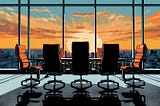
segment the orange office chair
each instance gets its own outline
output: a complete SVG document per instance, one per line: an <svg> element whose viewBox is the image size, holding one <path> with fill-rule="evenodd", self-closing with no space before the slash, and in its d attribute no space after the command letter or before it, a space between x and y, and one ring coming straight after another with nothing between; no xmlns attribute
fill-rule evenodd
<svg viewBox="0 0 160 106"><path fill-rule="evenodd" d="M65 71L66 68L68 64L69 63L65 61L61 61L62 70ZM65 58L65 52L63 48L60 48L60 53L59 54L60 58Z"/></svg>
<svg viewBox="0 0 160 106"><path fill-rule="evenodd" d="M40 70L43 68L40 66L31 66L31 63L28 58L26 54L26 47L24 45L20 45L16 44L15 49L16 54L20 63L20 70L24 71L24 73L27 72L31 73L30 74L30 78L24 79L26 80L21 81L21 85L26 87L26 88L30 87L32 91L32 88L35 88L36 85L40 84L40 79L39 81L40 75ZM37 78L33 78L32 75L34 73L38 74L37 75ZM30 84L26 83L29 81L30 81Z"/></svg>
<svg viewBox="0 0 160 106"><path fill-rule="evenodd" d="M103 57L103 53L102 48L97 48L97 52L96 57L98 58L102 58ZM96 61L95 64L95 69L98 70L102 70L100 69L101 67L101 61Z"/></svg>
<svg viewBox="0 0 160 106"><path fill-rule="evenodd" d="M129 85L129 86L134 88L136 87L140 87L145 85L145 82L139 79L140 78L135 78L134 74L136 73L134 72L140 72L142 69L142 63L144 59L146 51L146 47L147 48L145 44L139 44L141 45L137 45L136 48L136 54L133 61L131 66L121 66L122 76L123 80L124 78L125 83ZM131 78L126 79L125 77L125 73L128 71L132 72L132 78ZM137 85L136 86L135 81L138 82L140 83Z"/></svg>

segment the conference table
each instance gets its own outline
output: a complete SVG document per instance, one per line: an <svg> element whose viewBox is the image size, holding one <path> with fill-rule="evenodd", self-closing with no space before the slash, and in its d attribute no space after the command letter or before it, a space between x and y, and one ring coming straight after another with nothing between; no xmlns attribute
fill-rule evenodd
<svg viewBox="0 0 160 106"><path fill-rule="evenodd" d="M96 61L101 61L101 58L94 58L93 57L89 58L90 63L91 62ZM72 61L72 58L70 57L64 57L66 58L61 58L61 61Z"/></svg>
<svg viewBox="0 0 160 106"><path fill-rule="evenodd" d="M120 57L118 60L119 64L121 61L122 65L126 65L127 62L130 62L134 59L127 57ZM28 60L32 60L37 62L37 65L41 62L45 61L44 60L44 58L31 58ZM72 58L70 57L63 57L65 58L60 58L62 62L72 62ZM90 57L89 60L91 62L101 61L102 59L103 58Z"/></svg>

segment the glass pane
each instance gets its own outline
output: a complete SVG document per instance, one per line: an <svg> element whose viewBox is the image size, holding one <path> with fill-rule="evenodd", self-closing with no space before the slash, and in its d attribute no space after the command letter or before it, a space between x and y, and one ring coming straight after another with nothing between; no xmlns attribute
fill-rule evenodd
<svg viewBox="0 0 160 106"><path fill-rule="evenodd" d="M0 68L16 68L17 66L17 59L16 57L14 48L18 41L17 37L18 33L17 31L18 27L17 14L17 8L5 7L1 7L0 10L0 37L1 35L0 42Z"/></svg>
<svg viewBox="0 0 160 106"><path fill-rule="evenodd" d="M135 7L135 48L137 44L138 45L142 43L142 13L141 9L142 11L141 7Z"/></svg>
<svg viewBox="0 0 160 106"><path fill-rule="evenodd" d="M142 0L134 0L135 4L141 4L142 2Z"/></svg>
<svg viewBox="0 0 160 106"><path fill-rule="evenodd" d="M132 2L132 0L97 0L97 4L131 4Z"/></svg>
<svg viewBox="0 0 160 106"><path fill-rule="evenodd" d="M94 0L65 0L65 4L93 4L94 2Z"/></svg>
<svg viewBox="0 0 160 106"><path fill-rule="evenodd" d="M160 32L160 7L146 7L145 10L146 14L145 12L145 33L144 31L145 35L145 42L147 45L148 49L147 60L145 62L145 68L160 68L160 45L159 47L160 37L159 38Z"/></svg>
<svg viewBox="0 0 160 106"><path fill-rule="evenodd" d="M24 4L28 3L28 0L21 0L21 3ZM19 0L17 0L17 1L18 1ZM31 1L32 0L30 0L30 1Z"/></svg>
<svg viewBox="0 0 160 106"><path fill-rule="evenodd" d="M95 50L95 42L94 35L95 37L94 30L94 8L88 7L66 7L65 10L65 49L67 52L71 52L72 44L73 41L87 41L89 42L89 46L90 52L94 52Z"/></svg>
<svg viewBox="0 0 160 106"><path fill-rule="evenodd" d="M58 43L62 48L62 8L60 7L32 7L31 10L31 15L30 20L31 20L30 24L31 28L30 26L31 33L30 36L31 36L30 40L31 42L30 46L32 51L31 52L31 57L33 58L38 57L42 57L42 54L43 44L49 44Z"/></svg>
<svg viewBox="0 0 160 106"><path fill-rule="evenodd" d="M119 56L124 57L131 57L131 44L132 38L131 40L132 34L132 12L131 8L127 7L98 7L97 10L97 44L97 48L102 48L102 44L105 43L111 44L109 43L115 43L119 44L120 48L121 55Z"/></svg>
<svg viewBox="0 0 160 106"><path fill-rule="evenodd" d="M33 4L62 4L62 0L30 0L30 3Z"/></svg>
<svg viewBox="0 0 160 106"><path fill-rule="evenodd" d="M20 42L21 44L26 46L26 49L28 49L28 7L21 7L21 31ZM28 52L27 51L27 53L28 53Z"/></svg>
<svg viewBox="0 0 160 106"><path fill-rule="evenodd" d="M0 0L0 4L17 4L18 2L18 0Z"/></svg>
<svg viewBox="0 0 160 106"><path fill-rule="evenodd" d="M147 4L160 4L160 0L144 0L144 3Z"/></svg>

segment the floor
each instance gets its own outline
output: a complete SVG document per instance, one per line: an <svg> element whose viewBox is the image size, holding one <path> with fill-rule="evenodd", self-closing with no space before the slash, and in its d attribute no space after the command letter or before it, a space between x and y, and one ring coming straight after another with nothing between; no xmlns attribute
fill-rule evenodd
<svg viewBox="0 0 160 106"><path fill-rule="evenodd" d="M82 78L92 81L92 87L87 90L89 94L84 94L85 96L90 97L92 104L100 103L100 100L104 102L102 98L103 96L106 103L110 103L109 102L113 105L113 103L116 103L116 101L120 101L119 102L118 106L159 106L160 104L160 75L156 74L153 75L151 74L144 75L143 74L139 75L136 75L136 77L140 78L146 82L144 88L145 89L137 88L136 91L138 91L136 96L134 96L134 98L129 95L130 90L132 90L132 88L128 88L126 84L122 81L120 75L113 75L109 78L118 82L120 87L113 95L103 95L98 92L102 90L102 89L98 87L97 88L97 83L101 80L106 78L105 76L97 75L84 75L84 77ZM0 106L49 106L45 104L50 100L46 97L51 97L52 99L49 101L55 104L55 101L59 101L62 99L56 99L52 97L54 96L46 96L47 90L44 90L43 85L49 80L53 79L53 77L52 76L47 78L43 77L46 75L41 75L41 82L34 91L36 91L35 96L31 98L27 97L30 95L26 95L29 89L23 89L21 86L21 80L25 79L25 78L29 77L29 75L25 75L19 74L18 75L14 74L10 74L6 75L2 74L4 75L0 75ZM69 103L75 96L76 98L78 94L74 93L75 89L70 86L70 83L74 80L79 78L79 76L75 76L66 74L67 75L57 76L57 79L64 81L66 84L62 91L61 95L59 95L59 97L63 96L64 99L65 97L65 103ZM128 75L126 77L128 78L132 75Z"/></svg>

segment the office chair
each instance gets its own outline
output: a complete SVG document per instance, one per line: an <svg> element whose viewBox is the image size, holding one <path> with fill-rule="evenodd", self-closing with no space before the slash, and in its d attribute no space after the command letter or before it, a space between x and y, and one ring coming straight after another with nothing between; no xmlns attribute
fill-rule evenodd
<svg viewBox="0 0 160 106"><path fill-rule="evenodd" d="M142 69L142 63L144 59L145 55L146 49L147 48L145 44L139 44L141 45L137 45L136 48L136 54L134 58L131 66L121 66L122 76L122 77L124 80L124 81L128 86L129 87L133 87L133 91L135 91L134 89L135 87L140 88L145 85L145 82L142 80L138 78L135 78L135 72L140 72ZM125 73L126 71L130 71L132 74L132 78L130 78L126 79L125 77ZM137 86L136 84L137 81Z"/></svg>
<svg viewBox="0 0 160 106"><path fill-rule="evenodd" d="M86 92L86 89L90 88L92 85L91 81L89 81L85 79L82 78L82 75L87 75L89 72L89 43L87 42L72 42L72 70L74 75L80 75L80 79L74 80L76 81L71 82L71 87L75 88L77 91L74 92ZM76 86L76 83L80 82L78 83L80 83L80 87ZM84 81L87 84L83 84ZM87 85L88 84L90 85Z"/></svg>
<svg viewBox="0 0 160 106"><path fill-rule="evenodd" d="M28 58L26 54L26 47L24 45L20 45L16 44L15 49L16 54L20 63L20 70L25 72L29 72L30 74L30 78L24 79L26 80L21 81L21 85L25 87L26 88L31 88L31 92L32 92L32 88L36 88L35 86L39 84L40 84L40 79L39 81L40 75L40 70L43 68L40 66L31 66L31 63ZM37 73L37 78L33 78L32 74L34 73ZM30 84L26 83L29 81L30 81Z"/></svg>
<svg viewBox="0 0 160 106"><path fill-rule="evenodd" d="M59 49L60 45L58 44L43 44L43 50L44 66L44 70L47 74L47 76L54 76L54 79L52 80L50 80L46 83L45 83L43 87L44 87L44 89L49 91L49 93L61 93L60 89L64 88L65 87L65 83L61 81L56 79L57 74L58 75L62 75L63 71L61 67L59 54L60 52L60 47ZM50 87L50 85L52 85L53 83L53 88Z"/></svg>
<svg viewBox="0 0 160 106"><path fill-rule="evenodd" d="M61 61L62 70L65 72L67 70L65 70L68 65L68 62L64 61ZM60 55L59 53L60 58L65 58L65 52L63 48L60 48Z"/></svg>
<svg viewBox="0 0 160 106"><path fill-rule="evenodd" d="M101 66L101 70L99 70L99 73L102 75L104 75L108 77L104 80L100 80L102 81L98 82L98 87L100 87L102 89L104 89L98 93L108 93L112 92L111 93L118 89L119 89L119 83L109 79L109 75L113 75L114 74L119 70L118 67L119 50L119 44L103 44L103 54ZM114 86L111 87L110 84L111 82ZM107 86L104 86L104 83L107 83Z"/></svg>
<svg viewBox="0 0 160 106"><path fill-rule="evenodd" d="M98 58L102 58L103 57L103 53L102 48L97 48L97 52L96 57ZM95 61L95 69L98 70L102 70L100 69L101 67L101 61Z"/></svg>

